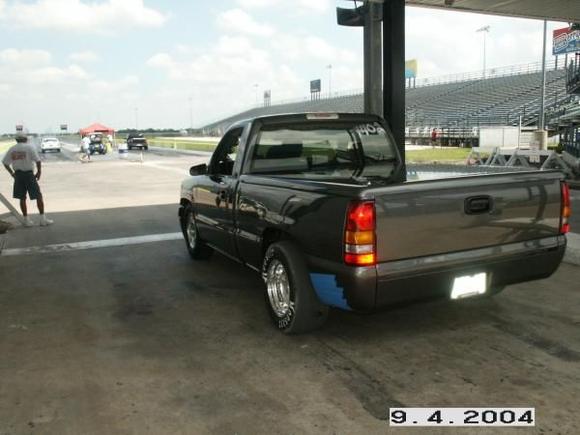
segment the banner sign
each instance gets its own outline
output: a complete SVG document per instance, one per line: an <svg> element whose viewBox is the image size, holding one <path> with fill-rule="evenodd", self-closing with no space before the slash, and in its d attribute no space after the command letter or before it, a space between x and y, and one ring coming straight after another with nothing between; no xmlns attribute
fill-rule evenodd
<svg viewBox="0 0 580 435"><path fill-rule="evenodd" d="M271 90L268 90L264 91L264 99L270 99L271 97Z"/></svg>
<svg viewBox="0 0 580 435"><path fill-rule="evenodd" d="M415 78L417 75L418 68L418 64L416 59L412 59L405 62L405 78Z"/></svg>
<svg viewBox="0 0 580 435"><path fill-rule="evenodd" d="M567 28L558 29L554 30L553 35L553 54L557 55L569 53L580 52L580 29L572 29L572 27L565 27Z"/></svg>
<svg viewBox="0 0 580 435"><path fill-rule="evenodd" d="M310 92L313 93L321 92L321 80L319 79L315 80L310 81Z"/></svg>
<svg viewBox="0 0 580 435"><path fill-rule="evenodd" d="M67 131L68 127L67 124L61 124L60 126L60 130L63 131Z"/></svg>
<svg viewBox="0 0 580 435"><path fill-rule="evenodd" d="M16 125L16 132L22 132L23 130L23 125Z"/></svg>

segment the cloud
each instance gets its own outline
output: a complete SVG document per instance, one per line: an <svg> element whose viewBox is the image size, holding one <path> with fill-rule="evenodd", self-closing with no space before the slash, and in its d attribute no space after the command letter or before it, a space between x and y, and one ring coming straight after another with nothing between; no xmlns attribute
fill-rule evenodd
<svg viewBox="0 0 580 435"><path fill-rule="evenodd" d="M74 63L55 63L50 52L43 50L21 50L13 48L0 50L0 95L4 104L0 107L0 117L5 132L16 123L24 122L26 126L41 132L49 126L57 126L63 122L68 122L72 129L96 120L108 123L114 117L118 119L123 117L127 109L121 106L127 99L137 99L140 81L136 75L125 75L118 78L104 80Z"/></svg>
<svg viewBox="0 0 580 435"><path fill-rule="evenodd" d="M193 96L195 125L200 125L242 110L262 101L263 90L271 90L273 102L307 96L309 79L321 77L325 87L329 71L324 67L338 56L342 56L343 60L334 64L332 71L333 90L360 88L362 84L362 61L352 52L332 45L323 39L312 36L303 37L276 35L276 47L272 49L270 42L241 35L225 35L212 45L205 47L202 53L187 53L187 50L177 49L171 52L160 52L150 57L146 65L163 73L167 78L152 98L159 107L171 107L171 102L184 104L182 112L188 114L187 101L188 94ZM175 125L176 121L169 118L157 120L162 125ZM303 63L312 65L309 71L304 71ZM188 118L184 117L181 125L188 125ZM290 49L291 56L285 56ZM295 54L301 62L296 62Z"/></svg>
<svg viewBox="0 0 580 435"><path fill-rule="evenodd" d="M259 48L246 36L223 36L212 46L199 55L182 56L178 53L157 53L147 61L147 65L163 72L170 79L163 88L158 91L156 98L167 100L181 98L185 94L193 92L203 96L197 104L202 105L205 117L222 112L226 106L228 111L244 109L255 102L256 89L253 84L259 84L259 94L265 89L272 89L277 98L289 98L301 86L301 82L294 70L287 65L275 61L266 50Z"/></svg>
<svg viewBox="0 0 580 435"><path fill-rule="evenodd" d="M480 71L483 63L483 34L475 31L485 25L491 25L490 32L486 36L486 63L488 68L527 63L541 60L542 38L542 22L538 20L528 20L494 16L490 16L461 12L442 11L418 8L408 8L406 18L406 53L408 59L415 58L419 61L419 77L423 78L446 74ZM549 31L555 24L549 23ZM548 43L548 51L552 51Z"/></svg>
<svg viewBox="0 0 580 435"><path fill-rule="evenodd" d="M0 51L0 82L5 85L10 83L12 88L17 88L21 89L28 86L52 84L57 83L69 83L72 81L84 80L89 78L89 74L81 67L74 64L63 67L54 66L51 61L52 57L50 53L44 50L21 50L11 48Z"/></svg>
<svg viewBox="0 0 580 435"><path fill-rule="evenodd" d="M327 12L330 8L332 4L331 0L293 0L291 8L289 10L289 1L275 0L236 0L239 6L245 9L264 9L266 8L271 9L275 7L282 7L287 12L303 14L306 13L320 13Z"/></svg>
<svg viewBox="0 0 580 435"><path fill-rule="evenodd" d="M274 32L273 28L266 24L262 24L256 21L251 15L240 9L231 9L219 14L217 18L217 23L219 28L228 33L238 33L259 36L271 36Z"/></svg>
<svg viewBox="0 0 580 435"><path fill-rule="evenodd" d="M95 52L89 51L79 51L81 52L76 52L72 53L69 55L69 59L74 62L85 63L90 63L98 61L100 58Z"/></svg>
<svg viewBox="0 0 580 435"><path fill-rule="evenodd" d="M93 2L87 3L80 0L38 0L31 3L14 2L6 3L4 15L0 15L2 19L18 27L30 29L42 29L64 31L72 31L80 33L90 33L105 34L129 27L147 28L160 27L166 22L167 16L157 10L145 6L142 0L108 0L97 3Z"/></svg>
<svg viewBox="0 0 580 435"><path fill-rule="evenodd" d="M32 68L46 65L51 62L51 53L45 50L21 50L10 48L0 51L0 66L12 67L25 69L26 68Z"/></svg>
<svg viewBox="0 0 580 435"><path fill-rule="evenodd" d="M290 34L278 34L271 41L271 45L274 50L287 60L296 61L306 58L328 63L337 62L351 64L357 62L362 62L362 57L352 51L338 47L332 45L324 39L320 37L312 35L301 36Z"/></svg>

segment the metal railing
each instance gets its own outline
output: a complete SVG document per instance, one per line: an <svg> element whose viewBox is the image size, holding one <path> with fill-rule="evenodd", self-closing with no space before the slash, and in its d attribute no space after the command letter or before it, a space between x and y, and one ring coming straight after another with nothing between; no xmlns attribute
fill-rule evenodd
<svg viewBox="0 0 580 435"><path fill-rule="evenodd" d="M534 63L521 64L502 67L489 68L484 71L483 70L472 72L461 73L416 79L416 87L420 87L437 85L453 83L467 81L480 80L518 75L536 73L542 70L542 62L532 62ZM547 70L564 69L564 62L556 64L556 60L552 60L547 63Z"/></svg>
<svg viewBox="0 0 580 435"><path fill-rule="evenodd" d="M420 88L430 86L479 80L489 79L535 73L541 72L542 67L541 62L532 62L534 63L521 64L502 67L497 67L486 69L485 74L483 70L478 71L423 78L415 80L415 86L409 89ZM269 109L275 112L277 107L289 104L304 103L306 104L312 101L309 95L298 98L292 98L272 101L267 107L262 103L254 105L225 117L221 117L205 124L205 128L223 123L227 123L229 119L235 118L240 114L254 110L261 109ZM347 97L362 96L363 90L359 88L333 92L329 95L327 94L321 95L320 99L315 101L320 102ZM547 70L565 69L564 62L556 64L556 60L552 60L547 63Z"/></svg>

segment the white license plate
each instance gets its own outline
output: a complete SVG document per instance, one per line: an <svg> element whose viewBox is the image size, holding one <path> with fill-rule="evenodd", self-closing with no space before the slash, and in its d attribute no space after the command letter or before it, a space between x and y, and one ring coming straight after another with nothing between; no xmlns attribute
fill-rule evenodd
<svg viewBox="0 0 580 435"><path fill-rule="evenodd" d="M478 274L471 275L459 276L454 279L451 294L451 299L458 299L480 295L484 294L487 289L487 278L486 273L476 273Z"/></svg>

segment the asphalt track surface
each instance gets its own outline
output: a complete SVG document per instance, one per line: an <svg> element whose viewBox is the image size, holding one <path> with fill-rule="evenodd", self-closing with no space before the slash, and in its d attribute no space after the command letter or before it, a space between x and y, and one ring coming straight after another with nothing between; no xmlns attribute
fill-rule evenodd
<svg viewBox="0 0 580 435"><path fill-rule="evenodd" d="M163 434L167 433L202 434L382 434L390 432L387 419L389 406L467 407L536 407L537 423L530 433L576 434L579 426L578 389L580 382L580 268L565 263L550 279L513 286L494 298L459 302L439 301L406 306L368 316L333 310L326 326L320 331L297 337L284 336L272 328L265 308L263 283L257 274L216 254L210 261L194 262L188 256L176 222L179 184L190 166L207 160L207 155L160 150L132 152L126 161L117 155L96 156L90 164L81 164L72 150L46 156L41 182L49 213L56 223L50 227L17 228L7 234L4 249L13 255L0 256L0 434ZM10 183L7 173L0 174L0 192L9 197ZM497 430L468 428L455 433L497 434ZM424 433L449 433L445 428L428 428ZM396 433L417 433L417 428L397 429ZM521 429L507 429L501 433L521 434Z"/></svg>

